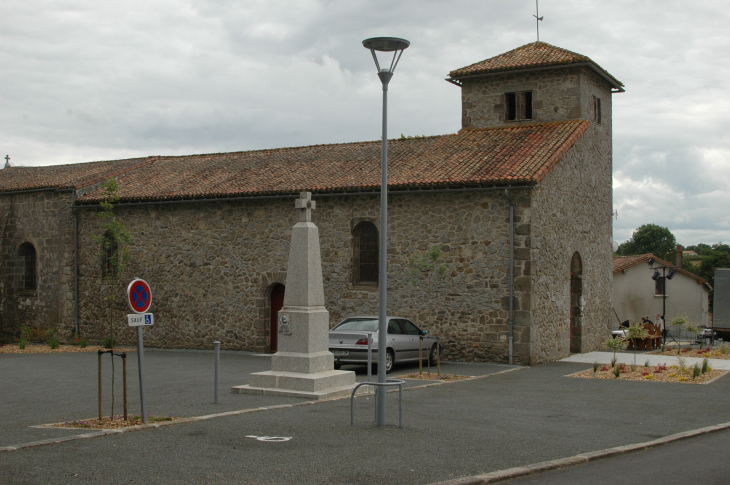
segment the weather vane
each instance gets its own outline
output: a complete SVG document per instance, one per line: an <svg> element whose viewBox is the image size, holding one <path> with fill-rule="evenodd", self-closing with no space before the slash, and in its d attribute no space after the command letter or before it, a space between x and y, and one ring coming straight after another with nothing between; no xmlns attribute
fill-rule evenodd
<svg viewBox="0 0 730 485"><path fill-rule="evenodd" d="M539 11L538 0L536 0L536 14L532 16L536 18L537 39L538 43L539 41L539 22L543 20L543 16L539 16Z"/></svg>

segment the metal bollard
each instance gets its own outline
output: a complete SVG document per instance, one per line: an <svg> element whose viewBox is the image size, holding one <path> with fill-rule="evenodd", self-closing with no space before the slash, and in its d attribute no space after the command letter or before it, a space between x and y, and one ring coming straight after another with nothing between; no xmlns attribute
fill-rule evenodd
<svg viewBox="0 0 730 485"><path fill-rule="evenodd" d="M372 333L367 333L368 343L368 382L372 382Z"/></svg>
<svg viewBox="0 0 730 485"><path fill-rule="evenodd" d="M126 352L122 352L121 355L123 362L123 388L124 410L124 420L127 421L128 419L128 409L127 386L127 363L126 359L127 357Z"/></svg>
<svg viewBox="0 0 730 485"><path fill-rule="evenodd" d="M98 418L100 422L102 419L102 355L104 352L98 349L98 410Z"/></svg>
<svg viewBox="0 0 730 485"><path fill-rule="evenodd" d="M423 375L422 357L423 339L423 335L419 335L419 375Z"/></svg>
<svg viewBox="0 0 730 485"><path fill-rule="evenodd" d="M219 340L214 342L215 358L214 371L215 375L214 380L214 403L217 404L219 403L219 377L220 355L220 344Z"/></svg>

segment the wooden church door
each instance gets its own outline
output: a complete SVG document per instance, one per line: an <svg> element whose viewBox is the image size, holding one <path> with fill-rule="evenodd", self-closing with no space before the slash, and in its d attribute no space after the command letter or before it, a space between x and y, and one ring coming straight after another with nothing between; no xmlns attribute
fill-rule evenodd
<svg viewBox="0 0 730 485"><path fill-rule="evenodd" d="M270 353L277 353L278 333L278 321L277 323L278 312L283 308L285 291L285 286L277 283L272 289L270 299L271 316L270 319Z"/></svg>

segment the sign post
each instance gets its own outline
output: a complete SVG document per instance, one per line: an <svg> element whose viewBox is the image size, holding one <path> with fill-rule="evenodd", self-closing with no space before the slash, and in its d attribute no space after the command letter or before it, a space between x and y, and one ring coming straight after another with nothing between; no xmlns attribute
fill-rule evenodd
<svg viewBox="0 0 730 485"><path fill-rule="evenodd" d="M150 308L152 299L152 293L148 284L143 280L136 278L129 284L127 291L128 301L132 310L137 314L128 314L128 325L137 328L138 363L142 420L144 424L148 424L148 419L146 407L146 399L144 373L143 327L150 326L154 323L154 317L152 313L144 313Z"/></svg>

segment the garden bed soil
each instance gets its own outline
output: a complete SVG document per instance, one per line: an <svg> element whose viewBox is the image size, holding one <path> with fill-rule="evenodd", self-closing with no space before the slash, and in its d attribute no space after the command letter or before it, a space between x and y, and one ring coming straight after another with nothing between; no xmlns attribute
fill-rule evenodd
<svg viewBox="0 0 730 485"><path fill-rule="evenodd" d="M144 425L140 415L128 416L128 420L124 420L122 416L115 416L113 420L109 418L78 420L68 421L52 425L53 427L68 428L99 429L116 429ZM147 419L149 423L174 421L180 419L171 417L158 417L152 416Z"/></svg>
<svg viewBox="0 0 730 485"><path fill-rule="evenodd" d="M689 367L683 371L679 370L678 366L651 366L649 367L637 366L635 371L631 371L631 367L627 365L622 365L622 369L620 377L616 378L613 368L603 364L595 374L592 368L587 370L572 374L566 377L573 377L632 381L663 382L689 384L707 384L728 373L727 371L717 370L711 370L693 379L693 367Z"/></svg>
<svg viewBox="0 0 730 485"><path fill-rule="evenodd" d="M87 352L96 352L99 350L105 351L110 350L99 346L88 346L84 348L74 345L62 345L57 349L52 349L46 344L27 344L24 350L19 349L17 345L7 345L0 347L0 354L28 354L51 353ZM132 352L137 350L135 348L116 347L114 352Z"/></svg>
<svg viewBox="0 0 730 485"><path fill-rule="evenodd" d="M649 353L651 355L660 355L678 357L676 356L687 357L708 358L715 359L730 360L730 353L724 353L718 350L709 349L693 349L687 348L683 349L679 352L673 348L667 348L663 353L661 350Z"/></svg>
<svg viewBox="0 0 730 485"><path fill-rule="evenodd" d="M431 373L425 373L421 374L415 373L412 374L397 376L397 378L407 379L426 380L440 380L444 381L451 380L458 380L467 379L472 376L467 376L451 374L443 374L439 375Z"/></svg>

